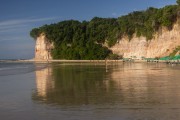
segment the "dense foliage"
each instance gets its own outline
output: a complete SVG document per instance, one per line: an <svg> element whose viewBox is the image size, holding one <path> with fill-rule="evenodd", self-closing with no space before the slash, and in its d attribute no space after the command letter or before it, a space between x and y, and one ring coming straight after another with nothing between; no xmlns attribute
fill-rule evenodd
<svg viewBox="0 0 180 120"><path fill-rule="evenodd" d="M180 0L177 0L176 2L179 6L180 4Z"/></svg>
<svg viewBox="0 0 180 120"><path fill-rule="evenodd" d="M39 28L36 28L31 31L30 35L35 39L42 33L45 33L50 42L54 42L55 48L52 52L54 59L104 59L110 57L108 56L113 56L111 51L106 47L103 46L106 44L110 47L114 45L120 38L124 36L128 36L129 40L131 40L132 36L135 35L139 37L142 36L146 37L148 41L153 38L154 33L164 26L170 30L177 19L178 16L179 0L177 0L178 5L169 5L159 9L151 7L144 11L136 11L118 18L100 18L96 17L89 21L85 21L81 22L73 20L59 22L58 24L45 25Z"/></svg>

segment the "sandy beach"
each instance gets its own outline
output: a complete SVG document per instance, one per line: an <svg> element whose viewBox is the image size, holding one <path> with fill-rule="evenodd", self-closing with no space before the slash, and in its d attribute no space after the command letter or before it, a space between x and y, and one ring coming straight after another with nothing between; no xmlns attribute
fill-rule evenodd
<svg viewBox="0 0 180 120"><path fill-rule="evenodd" d="M148 61L146 60L135 60L131 61L117 60L41 60L29 59L27 60L0 60L0 62L28 62L43 63L116 63L129 62L134 63L132 62L139 63L143 63ZM159 63L166 63L167 61L162 60L158 60ZM155 61L150 61L156 63L158 62Z"/></svg>

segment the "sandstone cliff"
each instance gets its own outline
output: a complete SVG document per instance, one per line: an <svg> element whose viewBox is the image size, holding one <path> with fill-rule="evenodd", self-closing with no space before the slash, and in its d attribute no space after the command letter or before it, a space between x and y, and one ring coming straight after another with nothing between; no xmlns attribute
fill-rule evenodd
<svg viewBox="0 0 180 120"><path fill-rule="evenodd" d="M134 56L138 58L144 57L148 58L152 58L159 57L167 56L178 46L180 46L180 25L177 23L175 23L172 30L170 31L164 28L163 28L157 32L152 40L147 41L145 37L138 37L134 36L129 42L129 39L126 37L121 38L123 39L117 40L119 41L117 44L110 48L113 52L114 53L119 55L123 55L123 57L128 58ZM38 60L48 60L52 59L51 52L51 51L53 48L53 44L49 43L45 35L46 34L42 34L37 38L36 42L35 51L35 59Z"/></svg>
<svg viewBox="0 0 180 120"><path fill-rule="evenodd" d="M42 34L36 39L35 52L35 60L51 60L52 58L51 53L52 48L53 50L53 44L52 44L49 42L48 41L45 35L46 34Z"/></svg>
<svg viewBox="0 0 180 120"><path fill-rule="evenodd" d="M144 57L148 58L152 58L159 57L168 56L176 47L180 45L180 25L177 23L175 23L171 31L167 30L168 29L163 28L157 32L152 40L147 41L145 37L138 37L134 36L129 42L129 39L126 37L121 38L123 39L117 40L119 41L116 45L111 48L110 48L115 54L122 55L126 58L130 58L130 57L134 56L138 58Z"/></svg>

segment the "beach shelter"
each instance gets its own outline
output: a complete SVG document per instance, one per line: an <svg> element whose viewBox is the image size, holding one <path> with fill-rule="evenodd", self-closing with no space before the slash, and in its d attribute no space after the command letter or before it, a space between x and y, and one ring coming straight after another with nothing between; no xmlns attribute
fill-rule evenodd
<svg viewBox="0 0 180 120"><path fill-rule="evenodd" d="M180 60L180 55L176 56L172 59L175 60Z"/></svg>
<svg viewBox="0 0 180 120"><path fill-rule="evenodd" d="M161 60L171 60L172 58L168 56L161 58L159 59Z"/></svg>

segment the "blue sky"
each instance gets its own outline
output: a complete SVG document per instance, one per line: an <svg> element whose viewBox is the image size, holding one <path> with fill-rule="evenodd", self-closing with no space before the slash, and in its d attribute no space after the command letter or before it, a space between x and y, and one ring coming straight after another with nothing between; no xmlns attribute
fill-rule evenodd
<svg viewBox="0 0 180 120"><path fill-rule="evenodd" d="M103 17L118 17L133 11L142 10L146 9L149 7L155 7L159 8L171 4L176 4L176 0L119 0L1 0L0 7L0 59L29 59L34 57L34 47L35 41L29 36L29 32L30 32L32 28L41 26L45 24L49 24L64 20L72 19L81 20L79 21L86 20L91 20L94 16Z"/></svg>

